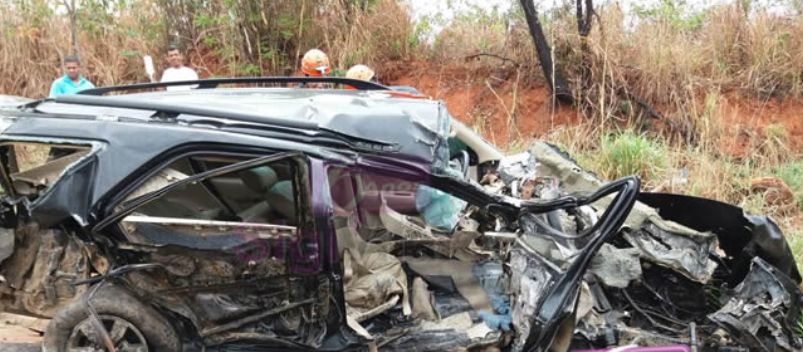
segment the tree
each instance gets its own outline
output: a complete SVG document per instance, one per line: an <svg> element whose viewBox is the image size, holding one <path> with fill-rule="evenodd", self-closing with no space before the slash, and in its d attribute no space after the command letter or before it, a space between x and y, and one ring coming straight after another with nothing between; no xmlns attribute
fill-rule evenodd
<svg viewBox="0 0 803 352"><path fill-rule="evenodd" d="M67 9L70 19L70 24L71 46L71 51L72 55L78 55L77 39L77 35L76 0L63 0L64 5Z"/></svg>
<svg viewBox="0 0 803 352"><path fill-rule="evenodd" d="M581 79L582 91L586 92L591 83L591 55L588 43L588 36L591 30L592 26L594 12L593 7L593 0L576 0L576 17L578 29L578 33L581 41L581 53L582 57L581 68ZM583 6L583 2L585 2L585 6Z"/></svg>
<svg viewBox="0 0 803 352"><path fill-rule="evenodd" d="M557 101L567 104L574 104L574 99L571 90L563 72L555 64L550 46L545 37L533 0L520 0L529 29L532 38L535 46L537 56L548 85L553 95Z"/></svg>

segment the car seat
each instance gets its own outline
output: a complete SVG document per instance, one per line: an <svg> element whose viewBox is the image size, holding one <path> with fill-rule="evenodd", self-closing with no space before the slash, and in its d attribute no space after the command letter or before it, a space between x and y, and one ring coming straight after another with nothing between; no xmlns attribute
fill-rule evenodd
<svg viewBox="0 0 803 352"><path fill-rule="evenodd" d="M294 194L294 189L292 180L285 180L274 183L267 195L267 199L273 209L284 217L288 224L296 224L297 209Z"/></svg>
<svg viewBox="0 0 803 352"><path fill-rule="evenodd" d="M261 166L239 172L239 175L246 186L257 194L261 196L262 201L258 202L242 211L237 214L244 222L257 222L264 223L268 222L271 211L271 206L267 199L267 195L270 190L278 181L278 177L274 169L268 166Z"/></svg>

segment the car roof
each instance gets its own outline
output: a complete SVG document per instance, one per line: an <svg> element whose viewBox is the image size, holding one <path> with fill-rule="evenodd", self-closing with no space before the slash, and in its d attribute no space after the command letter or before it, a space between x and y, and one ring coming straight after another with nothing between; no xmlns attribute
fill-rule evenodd
<svg viewBox="0 0 803 352"><path fill-rule="evenodd" d="M218 88L208 89L139 93L105 97L93 96L61 96L38 103L34 111L55 115L77 115L108 120L133 120L148 122L167 116L162 122L172 122L190 128L197 126L222 128L243 133L252 133L261 129L279 128L310 134L322 131L331 132L360 146L363 151L388 152L421 160L430 160L445 166L448 152L445 148L451 118L442 102L433 100L397 97L386 91L354 91L339 89L256 88Z"/></svg>
<svg viewBox="0 0 803 352"><path fill-rule="evenodd" d="M31 102L33 99L10 95L6 95L0 94L0 108L12 108L24 104Z"/></svg>
<svg viewBox="0 0 803 352"><path fill-rule="evenodd" d="M298 121L310 121L319 124L327 124L334 117L340 115L351 115L368 119L380 118L384 115L401 113L414 110L422 114L438 114L441 102L436 100L401 97L393 91L366 91L335 89L273 88L222 88L203 90L165 91L127 94L123 96L128 99L191 106L204 106L231 111L255 113L268 117L292 119Z"/></svg>

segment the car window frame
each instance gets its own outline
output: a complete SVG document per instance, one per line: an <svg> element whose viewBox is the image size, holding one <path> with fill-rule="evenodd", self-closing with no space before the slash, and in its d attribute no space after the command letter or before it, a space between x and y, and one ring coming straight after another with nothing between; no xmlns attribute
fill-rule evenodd
<svg viewBox="0 0 803 352"><path fill-rule="evenodd" d="M62 145L66 145L89 148L87 153L68 165L60 171L58 178L33 200L31 202L31 207L35 206L44 199L72 172L78 169L82 166L90 159L96 156L104 147L105 143L94 140L67 138L49 138L21 136L3 136L0 139L0 145L17 143L38 144L46 145L51 147ZM14 187L10 172L6 164L0 165L0 182L4 191L9 195L13 197L23 197Z"/></svg>
<svg viewBox="0 0 803 352"><path fill-rule="evenodd" d="M115 209L92 228L91 233L99 233L113 224L119 223L125 216L129 215L141 206L168 193L177 188L195 182L200 182L211 177L222 175L252 167L288 159L295 163L298 171L293 179L298 211L297 229L306 223L302 217L308 216L312 208L309 199L309 187L298 183L300 174L309 173L308 156L298 151L290 151L288 152L279 152L268 155L256 157L221 167L199 173L178 181L160 189L127 201L120 201L111 209ZM160 165L155 171L164 169L167 165ZM129 194L137 187L130 189Z"/></svg>

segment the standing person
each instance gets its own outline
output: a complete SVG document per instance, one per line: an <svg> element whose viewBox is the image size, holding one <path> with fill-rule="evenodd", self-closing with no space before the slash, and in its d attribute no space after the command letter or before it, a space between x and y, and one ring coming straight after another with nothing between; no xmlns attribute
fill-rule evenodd
<svg viewBox="0 0 803 352"><path fill-rule="evenodd" d="M62 77L58 78L52 83L49 95L51 98L57 95L68 95L75 94L83 90L94 88L96 87L81 75L81 66L79 57L75 55L69 55L64 57L63 62L63 69L65 73Z"/></svg>
<svg viewBox="0 0 803 352"><path fill-rule="evenodd" d="M358 64L351 67L347 72L345 77L351 79L361 80L371 82L376 82L375 77L375 71L369 67L361 64ZM345 89L355 90L355 88L350 85L345 85Z"/></svg>
<svg viewBox="0 0 803 352"><path fill-rule="evenodd" d="M324 77L330 74L331 70L328 56L322 51L318 49L310 49L303 55L301 62L301 70L305 77ZM324 88L324 84L318 83L311 83L307 84L303 83L299 87L314 88Z"/></svg>
<svg viewBox="0 0 803 352"><path fill-rule="evenodd" d="M346 74L346 78L355 79L372 82L374 82L375 75L375 71L369 67L362 64L358 64L353 66L348 70Z"/></svg>
<svg viewBox="0 0 803 352"><path fill-rule="evenodd" d="M327 76L331 73L329 58L324 52L318 49L309 49L304 55L301 62L301 70L304 75L310 77L308 76L318 77Z"/></svg>
<svg viewBox="0 0 803 352"><path fill-rule="evenodd" d="M181 52L177 46L172 45L168 48L167 55L167 60L170 66L162 73L161 82L170 82L183 81L198 80L199 78L196 72L191 68L184 66L184 58ZM182 86L170 86L166 88L168 91L175 90L188 90L197 87L197 85L186 85Z"/></svg>

